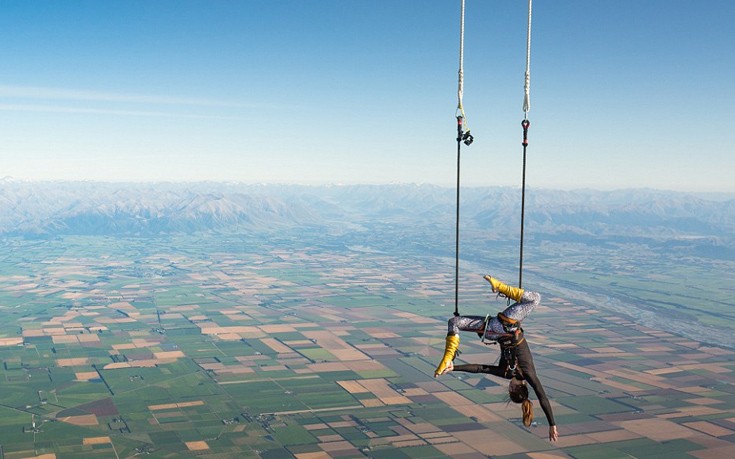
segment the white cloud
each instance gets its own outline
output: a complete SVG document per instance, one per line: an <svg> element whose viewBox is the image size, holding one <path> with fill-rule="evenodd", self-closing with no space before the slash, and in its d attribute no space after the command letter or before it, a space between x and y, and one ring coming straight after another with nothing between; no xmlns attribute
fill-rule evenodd
<svg viewBox="0 0 735 459"><path fill-rule="evenodd" d="M225 101L200 98L171 96L115 93L93 91L73 89L24 86L0 85L0 97L18 99L43 100L65 100L99 102L130 103L148 104L204 106L221 107L242 107L241 104Z"/></svg>
<svg viewBox="0 0 735 459"><path fill-rule="evenodd" d="M240 119L239 117L189 113L183 112L170 112L150 110L131 110L115 109L93 108L75 107L60 105L30 104L0 104L0 111L19 111L28 112L53 113L95 114L129 116L166 117L200 118L217 119Z"/></svg>

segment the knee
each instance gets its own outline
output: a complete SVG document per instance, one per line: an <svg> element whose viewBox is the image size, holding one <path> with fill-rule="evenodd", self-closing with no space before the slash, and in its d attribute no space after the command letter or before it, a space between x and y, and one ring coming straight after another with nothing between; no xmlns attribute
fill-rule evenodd
<svg viewBox="0 0 735 459"><path fill-rule="evenodd" d="M450 333L457 334L459 331L459 320L460 316L452 316L448 321L448 332Z"/></svg>
<svg viewBox="0 0 735 459"><path fill-rule="evenodd" d="M539 304L541 300L541 296L538 292L528 291L524 291L522 298L523 303L530 303L534 304L534 306Z"/></svg>

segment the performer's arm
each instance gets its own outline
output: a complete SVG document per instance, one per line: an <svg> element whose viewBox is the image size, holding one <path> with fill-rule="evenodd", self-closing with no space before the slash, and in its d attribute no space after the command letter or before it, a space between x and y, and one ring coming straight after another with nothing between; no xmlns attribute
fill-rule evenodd
<svg viewBox="0 0 735 459"><path fill-rule="evenodd" d="M458 371L473 373L483 373L501 377L505 377L505 371L499 366L492 365L474 364L464 364L460 365L454 365L453 370Z"/></svg>
<svg viewBox="0 0 735 459"><path fill-rule="evenodd" d="M517 347L516 353L518 365L524 378L533 389L542 408L545 414L550 426L555 426L555 422L551 405L543 387L537 375L530 349L525 341Z"/></svg>
<svg viewBox="0 0 735 459"><path fill-rule="evenodd" d="M532 387L545 414L550 426L555 426L555 422L553 412L548 398L539 379L534 372L532 375L524 374L524 376L529 385Z"/></svg>

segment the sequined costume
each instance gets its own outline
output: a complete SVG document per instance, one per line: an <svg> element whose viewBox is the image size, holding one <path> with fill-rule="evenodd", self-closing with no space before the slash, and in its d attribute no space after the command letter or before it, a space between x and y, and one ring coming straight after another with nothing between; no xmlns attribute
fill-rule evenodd
<svg viewBox="0 0 735 459"><path fill-rule="evenodd" d="M484 340L495 341L515 331L518 326L505 328L501 320L496 316L489 317L477 316L453 316L448 323L448 332L451 334L457 334L461 331L466 331L482 333L484 329ZM504 316L514 321L520 322L532 312L540 302L540 296L537 292L524 291L521 298L521 301L513 303L502 312Z"/></svg>

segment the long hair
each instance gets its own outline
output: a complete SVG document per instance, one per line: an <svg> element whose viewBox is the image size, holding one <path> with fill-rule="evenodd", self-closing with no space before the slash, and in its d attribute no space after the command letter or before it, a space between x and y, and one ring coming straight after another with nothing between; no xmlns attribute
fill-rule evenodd
<svg viewBox="0 0 735 459"><path fill-rule="evenodd" d="M514 377L511 380L509 384L509 399L515 403L521 404L523 424L527 427L529 427L533 420L533 405L528 396L528 389L525 382Z"/></svg>

